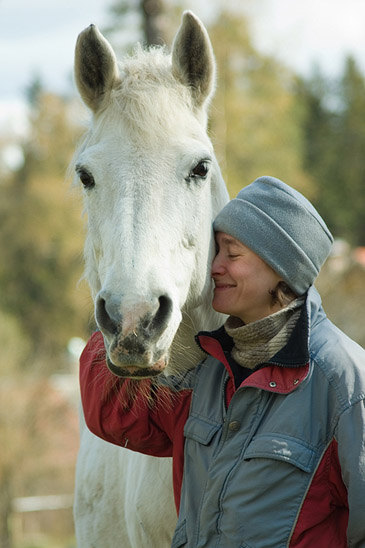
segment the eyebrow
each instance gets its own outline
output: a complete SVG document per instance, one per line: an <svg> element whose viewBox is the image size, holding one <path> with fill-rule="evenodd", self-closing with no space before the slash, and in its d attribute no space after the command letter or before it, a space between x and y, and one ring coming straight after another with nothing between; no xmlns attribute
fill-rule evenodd
<svg viewBox="0 0 365 548"><path fill-rule="evenodd" d="M229 235L225 235L220 239L220 243L216 237L216 249L219 249L220 246L225 245L226 245L228 249L235 249L244 250L245 248L242 243L233 237Z"/></svg>
<svg viewBox="0 0 365 548"><path fill-rule="evenodd" d="M240 244L241 243L234 238L228 235L223 237L222 236L221 243L226 243L224 244L230 245L239 246Z"/></svg>

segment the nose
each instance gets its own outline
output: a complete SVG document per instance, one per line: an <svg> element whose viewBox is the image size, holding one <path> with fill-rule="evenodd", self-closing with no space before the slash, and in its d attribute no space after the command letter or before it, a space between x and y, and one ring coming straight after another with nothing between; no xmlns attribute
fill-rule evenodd
<svg viewBox="0 0 365 548"><path fill-rule="evenodd" d="M212 262L211 269L211 276L213 277L216 275L222 274L224 271L224 267L223 263L222 258L219 252L218 252Z"/></svg>
<svg viewBox="0 0 365 548"><path fill-rule="evenodd" d="M117 332L122 319L121 314L119 310L119 306L120 302L116 299L106 293L101 292L97 298L95 308L95 318L99 328L106 334L115 335Z"/></svg>
<svg viewBox="0 0 365 548"><path fill-rule="evenodd" d="M135 317L135 328L136 334L140 331L146 336L153 338L158 337L166 328L172 313L173 307L172 299L167 295L162 295L148 304L136 304L135 309L143 310L140 316ZM106 292L100 292L96 300L95 315L97 323L102 332L108 335L115 335L123 328L123 318L121 301ZM132 311L134 306L131 306Z"/></svg>
<svg viewBox="0 0 365 548"><path fill-rule="evenodd" d="M163 295L158 298L158 306L157 311L150 321L149 327L149 331L153 334L160 333L165 330L170 319L172 313L173 305L172 300L168 295Z"/></svg>

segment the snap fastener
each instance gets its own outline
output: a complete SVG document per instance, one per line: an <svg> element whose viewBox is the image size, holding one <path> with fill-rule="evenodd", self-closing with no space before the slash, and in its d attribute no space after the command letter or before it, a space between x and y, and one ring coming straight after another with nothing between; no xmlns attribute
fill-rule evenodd
<svg viewBox="0 0 365 548"><path fill-rule="evenodd" d="M295 379L293 382L294 385L297 385L299 383L299 379Z"/></svg>
<svg viewBox="0 0 365 548"><path fill-rule="evenodd" d="M278 384L274 381L270 381L269 385L271 388L275 388L277 385Z"/></svg>
<svg viewBox="0 0 365 548"><path fill-rule="evenodd" d="M238 431L241 425L239 421L231 421L229 424L229 430L234 431Z"/></svg>

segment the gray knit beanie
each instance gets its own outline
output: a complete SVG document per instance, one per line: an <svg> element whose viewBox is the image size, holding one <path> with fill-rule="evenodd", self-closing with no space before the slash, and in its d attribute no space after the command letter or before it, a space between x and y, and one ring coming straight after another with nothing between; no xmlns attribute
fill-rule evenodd
<svg viewBox="0 0 365 548"><path fill-rule="evenodd" d="M276 178L265 176L257 179L238 193L237 197L229 202L217 216L214 222L214 230L226 233L236 238L258 255L279 274L292 290L298 295L304 294L313 283L330 252L333 241L332 235L321 217L309 201L300 193Z"/></svg>

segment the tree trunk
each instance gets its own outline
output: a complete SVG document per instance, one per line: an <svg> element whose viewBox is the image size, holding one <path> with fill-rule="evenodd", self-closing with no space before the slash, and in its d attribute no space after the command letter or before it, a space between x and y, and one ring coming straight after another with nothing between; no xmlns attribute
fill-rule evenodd
<svg viewBox="0 0 365 548"><path fill-rule="evenodd" d="M13 545L10 527L10 519L12 511L11 483L10 474L7 474L4 469L3 476L0 480L0 548L12 548Z"/></svg>
<svg viewBox="0 0 365 548"><path fill-rule="evenodd" d="M143 16L143 29L147 45L161 45L165 43L164 20L163 13L164 15L164 4L163 0L141 0L141 9Z"/></svg>

